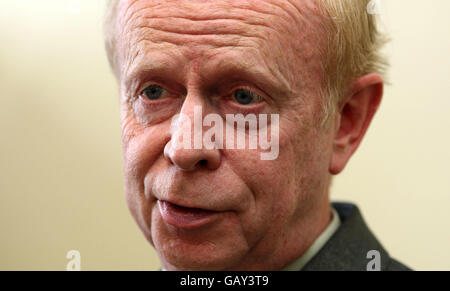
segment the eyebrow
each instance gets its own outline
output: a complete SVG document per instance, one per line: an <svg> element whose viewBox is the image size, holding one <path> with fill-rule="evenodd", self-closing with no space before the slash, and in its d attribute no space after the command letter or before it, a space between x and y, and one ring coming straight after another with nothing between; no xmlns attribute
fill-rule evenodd
<svg viewBox="0 0 450 291"><path fill-rule="evenodd" d="M254 60L247 59L242 62L238 62L233 58L222 58L213 64L218 69L211 71L213 72L210 76L206 76L206 79L217 80L224 76L234 78L231 76L236 75L235 79L247 81L254 84L264 90L269 91L280 96L286 95L293 92L290 84L278 70L269 67L265 61L263 68L258 67L259 63Z"/></svg>
<svg viewBox="0 0 450 291"><path fill-rule="evenodd" d="M129 70L126 71L124 75L124 85L128 94L134 94L140 81L146 78L157 78L164 79L168 78L173 79L178 74L182 73L176 61L176 57L172 57L165 53L164 55L164 59L158 58L153 54L149 53L150 54L140 55L134 58Z"/></svg>

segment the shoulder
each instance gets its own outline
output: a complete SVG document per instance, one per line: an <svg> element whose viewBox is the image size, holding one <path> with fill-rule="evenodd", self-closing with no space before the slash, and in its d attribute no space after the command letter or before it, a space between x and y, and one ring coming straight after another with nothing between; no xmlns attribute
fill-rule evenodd
<svg viewBox="0 0 450 291"><path fill-rule="evenodd" d="M324 246L311 260L302 270L353 270L366 271L372 259L376 260L380 270L385 271L405 271L410 269L396 260L392 258L371 231L365 222L357 206L350 203L332 203L333 208L338 212L341 223L339 228ZM377 254L373 257L372 258L372 254Z"/></svg>

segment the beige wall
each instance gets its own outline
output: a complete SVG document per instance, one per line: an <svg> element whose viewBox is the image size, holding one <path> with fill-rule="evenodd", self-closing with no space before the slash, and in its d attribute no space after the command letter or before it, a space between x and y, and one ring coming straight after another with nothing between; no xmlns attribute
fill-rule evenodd
<svg viewBox="0 0 450 291"><path fill-rule="evenodd" d="M64 270L67 263L66 254L71 249L80 250L82 269L98 270L109 269L155 269L159 267L157 255L144 239L128 212L124 202L118 107L116 88L104 55L101 36L101 21L103 1L81 0L79 9L68 9L68 3L78 1L48 0L1 0L0 16L0 269L49 269ZM450 17L450 2L446 0L422 1L383 1L382 16L394 42L386 49L392 60L390 75L392 86L387 87L383 104L364 142L343 174L337 177L332 188L332 199L354 201L360 206L369 225L393 255L416 270L450 269L450 210L450 177L448 167L450 160L450 57Z"/></svg>

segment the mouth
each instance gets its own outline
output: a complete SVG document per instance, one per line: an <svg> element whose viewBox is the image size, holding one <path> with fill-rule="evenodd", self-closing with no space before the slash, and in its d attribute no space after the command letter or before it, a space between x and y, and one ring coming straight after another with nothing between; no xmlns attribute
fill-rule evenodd
<svg viewBox="0 0 450 291"><path fill-rule="evenodd" d="M164 221L168 224L173 226L177 228L187 229L191 229L198 228L207 224L211 223L217 217L220 212L208 210L197 208L193 208L185 207L163 200L158 200L158 204L161 215Z"/></svg>

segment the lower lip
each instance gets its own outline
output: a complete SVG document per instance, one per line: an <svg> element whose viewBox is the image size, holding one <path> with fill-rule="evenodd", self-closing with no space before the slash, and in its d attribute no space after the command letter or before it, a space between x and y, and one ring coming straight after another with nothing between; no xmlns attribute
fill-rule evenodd
<svg viewBox="0 0 450 291"><path fill-rule="evenodd" d="M216 216L217 216L218 212L204 210L192 208L187 208L178 206L166 201L158 201L160 212L164 221L169 224L175 227L180 228L191 229L200 227L205 225L213 221Z"/></svg>

